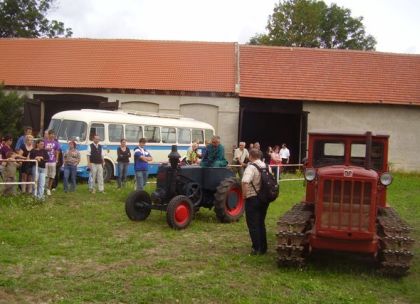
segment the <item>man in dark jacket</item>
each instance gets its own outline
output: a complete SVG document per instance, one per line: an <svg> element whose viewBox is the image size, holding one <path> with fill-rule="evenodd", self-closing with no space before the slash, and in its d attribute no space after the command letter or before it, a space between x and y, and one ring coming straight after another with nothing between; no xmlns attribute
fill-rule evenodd
<svg viewBox="0 0 420 304"><path fill-rule="evenodd" d="M104 158L102 145L99 144L100 138L98 135L94 135L93 139L93 143L90 144L88 149L87 160L88 166L91 171L92 177L91 192L94 193L96 192L95 185L98 184L98 192L104 193L103 167L104 163Z"/></svg>

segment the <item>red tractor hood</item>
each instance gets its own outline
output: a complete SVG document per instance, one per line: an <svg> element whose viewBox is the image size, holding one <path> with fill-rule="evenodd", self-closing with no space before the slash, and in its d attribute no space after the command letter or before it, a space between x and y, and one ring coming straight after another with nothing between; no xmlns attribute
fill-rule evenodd
<svg viewBox="0 0 420 304"><path fill-rule="evenodd" d="M360 179L378 179L378 173L373 170L368 170L362 167L354 166L349 166L337 165L335 166L330 166L326 167L318 168L317 175L321 177L344 177Z"/></svg>

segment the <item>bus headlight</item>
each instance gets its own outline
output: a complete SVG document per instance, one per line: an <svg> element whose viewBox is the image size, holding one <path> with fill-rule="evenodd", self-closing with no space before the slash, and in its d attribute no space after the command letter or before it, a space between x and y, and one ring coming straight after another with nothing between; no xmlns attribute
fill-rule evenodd
<svg viewBox="0 0 420 304"><path fill-rule="evenodd" d="M388 172L384 172L380 177L380 181L382 185L387 186L389 186L392 182L393 179L391 174Z"/></svg>
<svg viewBox="0 0 420 304"><path fill-rule="evenodd" d="M305 171L304 176L307 181L310 182L314 180L316 176L316 170L313 168L309 168L305 169Z"/></svg>

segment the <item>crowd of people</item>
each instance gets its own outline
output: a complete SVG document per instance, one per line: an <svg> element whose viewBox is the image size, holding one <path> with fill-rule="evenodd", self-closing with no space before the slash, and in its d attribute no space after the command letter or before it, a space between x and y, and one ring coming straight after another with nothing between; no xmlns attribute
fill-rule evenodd
<svg viewBox="0 0 420 304"><path fill-rule="evenodd" d="M67 150L63 151L61 146L57 139L53 130L45 130L43 138L34 140L31 127L25 127L23 135L19 137L14 146L12 136L7 135L2 137L0 145L0 176L5 184L2 191L3 195L12 195L16 193L18 183L20 193L32 195L41 200L50 195L57 187L59 176L63 170L63 192L72 192L76 190L77 168L82 158L75 140L69 140ZM104 152L99 135L93 135L92 142L88 147L87 156L87 164L89 172L89 192L94 193L104 193L104 183L103 172L105 163ZM139 138L139 144L134 150L134 166L137 190L142 190L147 182L148 174L148 165L153 159L151 155L145 148L146 138ZM132 155L125 139L121 139L117 152L117 188L124 187L127 179L128 167Z"/></svg>
<svg viewBox="0 0 420 304"><path fill-rule="evenodd" d="M47 195L51 195L52 190L57 187L58 176L57 175L62 165L62 153L60 145L56 139L54 131L50 130L44 134L44 138L34 140L31 127L25 127L23 135L18 138L15 146L13 146L13 138L8 135L4 136L0 145L0 161L3 181L8 183L3 187L3 194L15 194L16 190L15 182L19 182L19 189L22 194L31 194L40 199L44 199L44 187ZM70 160L67 156L72 150L68 150L64 158L66 166ZM18 180L15 179L18 172ZM77 168L78 161L75 165ZM74 179L73 188L75 184Z"/></svg>
<svg viewBox="0 0 420 304"><path fill-rule="evenodd" d="M271 167L276 178L277 178L277 171L281 172L281 168L285 165L290 164L290 151L284 142L281 146L275 145L274 147L268 146L265 153L261 153L261 160L267 165ZM234 146L233 153L233 160L232 164L237 166L233 170L242 178L244 170L246 167L249 160L249 150L254 149L261 151L260 142L250 143L247 150L245 142L240 142L238 147ZM278 166L279 170L276 170Z"/></svg>

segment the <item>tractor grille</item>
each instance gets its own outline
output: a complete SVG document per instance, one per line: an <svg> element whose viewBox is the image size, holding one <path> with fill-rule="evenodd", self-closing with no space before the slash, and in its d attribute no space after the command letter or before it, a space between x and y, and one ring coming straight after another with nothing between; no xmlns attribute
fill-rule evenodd
<svg viewBox="0 0 420 304"><path fill-rule="evenodd" d="M360 181L351 181L327 179L323 181L322 207L321 226L323 228L350 231L368 231L371 206L372 183Z"/></svg>

